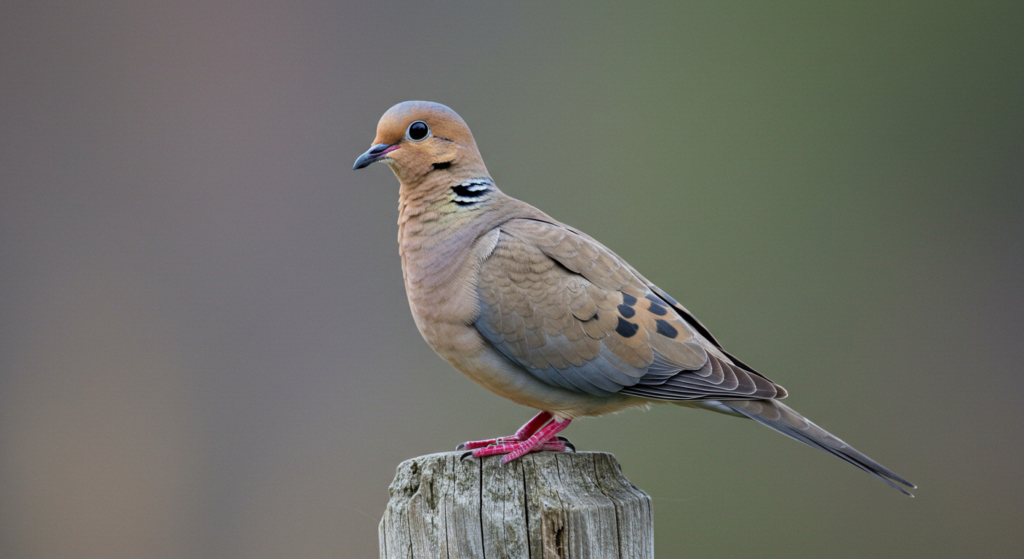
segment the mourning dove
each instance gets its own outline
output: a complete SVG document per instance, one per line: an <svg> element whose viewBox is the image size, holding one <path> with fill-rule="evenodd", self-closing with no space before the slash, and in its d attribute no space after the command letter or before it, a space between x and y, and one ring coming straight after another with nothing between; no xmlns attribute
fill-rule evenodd
<svg viewBox="0 0 1024 559"><path fill-rule="evenodd" d="M565 450L564 438L556 436L574 419L666 402L750 418L792 438L843 459L908 495L915 486L779 402L788 392L731 355L689 311L595 239L500 191L487 171L469 127L454 111L438 103L410 101L393 106L381 117L372 147L355 161L354 170L382 160L400 180L398 240L407 295L415 323L427 343L453 367L489 391L541 412L512 436L461 444L476 457L501 454L504 463L536 450Z"/></svg>

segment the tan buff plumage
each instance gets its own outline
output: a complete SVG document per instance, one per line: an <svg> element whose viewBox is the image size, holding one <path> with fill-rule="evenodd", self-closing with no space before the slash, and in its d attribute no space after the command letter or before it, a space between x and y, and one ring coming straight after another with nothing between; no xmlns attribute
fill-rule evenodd
<svg viewBox="0 0 1024 559"><path fill-rule="evenodd" d="M400 180L399 243L408 298L416 325L429 345L451 365L490 392L553 415L553 425L583 416L595 416L656 402L668 402L749 417L798 440L838 456L905 492L899 485L914 486L778 402L787 391L725 352L711 334L683 307L631 267L623 259L587 235L498 190L487 170L468 126L451 109L435 103L412 101L393 106L379 121L374 146L356 161L355 169L383 160ZM541 448L561 448L552 435L562 428L555 426L525 448L520 435L529 436L535 429L509 438L517 452L510 457ZM476 454L508 452L503 448Z"/></svg>

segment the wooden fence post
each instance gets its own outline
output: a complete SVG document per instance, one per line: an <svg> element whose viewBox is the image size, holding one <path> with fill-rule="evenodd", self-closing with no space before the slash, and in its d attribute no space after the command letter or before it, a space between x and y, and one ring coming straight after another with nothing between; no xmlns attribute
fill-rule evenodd
<svg viewBox="0 0 1024 559"><path fill-rule="evenodd" d="M499 456L460 459L462 452L449 452L418 457L401 463L390 487L390 500L379 527L380 559L465 559L469 558L492 559L654 559L651 498L624 477L614 455L597 452L564 453L554 452L533 453L502 466Z"/></svg>

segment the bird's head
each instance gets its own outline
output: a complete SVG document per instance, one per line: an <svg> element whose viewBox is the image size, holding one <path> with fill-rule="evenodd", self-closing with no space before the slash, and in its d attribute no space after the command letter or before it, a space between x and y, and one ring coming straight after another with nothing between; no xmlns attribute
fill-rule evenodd
<svg viewBox="0 0 1024 559"><path fill-rule="evenodd" d="M441 176L454 181L489 176L469 127L453 110L441 104L423 101L407 101L391 107L381 118L378 124L376 136L370 149L356 160L353 169L360 169L381 160L389 165L404 186L415 186L429 177Z"/></svg>

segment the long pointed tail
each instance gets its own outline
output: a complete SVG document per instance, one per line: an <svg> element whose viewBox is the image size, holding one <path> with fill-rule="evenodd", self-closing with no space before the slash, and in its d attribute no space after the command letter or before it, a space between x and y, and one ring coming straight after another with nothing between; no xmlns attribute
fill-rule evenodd
<svg viewBox="0 0 1024 559"><path fill-rule="evenodd" d="M732 400L719 402L724 406L796 440L829 453L852 464L879 479L894 488L909 496L914 497L906 488L915 490L916 486L873 460L815 424L787 406L775 400Z"/></svg>

